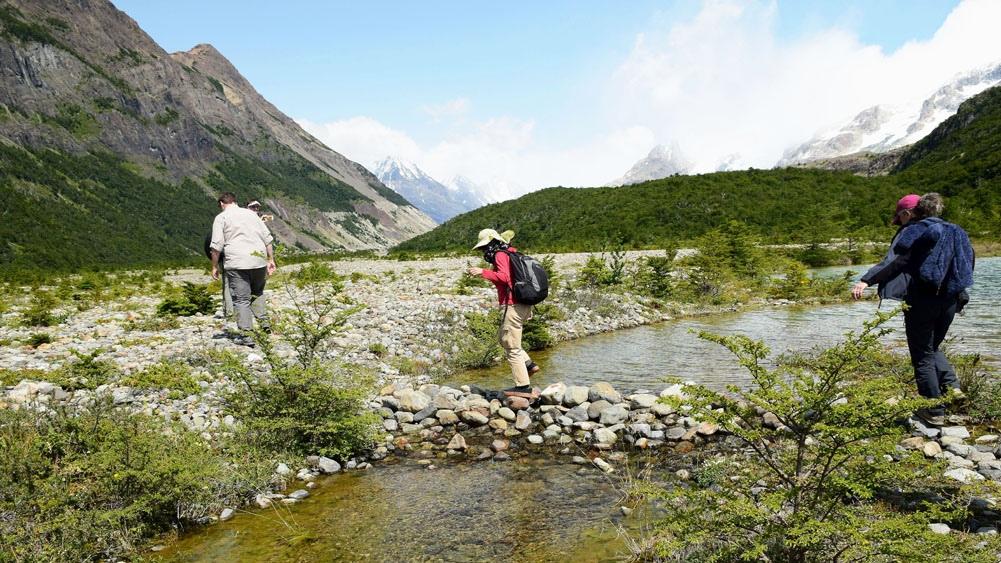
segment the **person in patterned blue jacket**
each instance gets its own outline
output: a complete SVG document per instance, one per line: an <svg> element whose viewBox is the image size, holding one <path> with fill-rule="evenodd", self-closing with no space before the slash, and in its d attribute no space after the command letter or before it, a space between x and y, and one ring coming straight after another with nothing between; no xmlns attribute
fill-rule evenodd
<svg viewBox="0 0 1001 563"><path fill-rule="evenodd" d="M894 238L886 259L869 270L852 290L853 297L858 298L870 283L880 283L880 297L904 300L908 306L904 313L905 329L910 356L919 393L924 397L937 398L952 392L961 392L958 377L940 347L956 314L968 301L967 289L972 286L975 255L968 236L962 228L939 218L944 206L940 194L928 193L918 199L912 194L900 200L894 222L903 225ZM943 424L944 407L939 406L916 413L926 421L933 424Z"/></svg>

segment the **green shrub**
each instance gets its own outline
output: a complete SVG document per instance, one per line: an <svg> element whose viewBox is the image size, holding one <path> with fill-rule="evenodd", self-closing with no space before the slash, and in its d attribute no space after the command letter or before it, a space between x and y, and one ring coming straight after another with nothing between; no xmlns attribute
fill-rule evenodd
<svg viewBox="0 0 1001 563"><path fill-rule="evenodd" d="M22 322L25 326L46 327L57 325L62 320L54 314L54 310L59 304L58 300L48 291L37 290L33 294L28 308L21 313L22 317Z"/></svg>
<svg viewBox="0 0 1001 563"><path fill-rule="evenodd" d="M771 297L782 299L795 300L809 298L822 298L829 299L834 298L847 299L850 281L854 278L856 272L848 271L837 277L825 277L809 276L806 266L800 262L789 260L783 270L780 278L773 280L770 290Z"/></svg>
<svg viewBox="0 0 1001 563"><path fill-rule="evenodd" d="M153 316L135 320L128 320L123 325L124 330L129 332L134 331L158 332L162 331L176 329L180 328L181 324L178 318L174 316L160 317Z"/></svg>
<svg viewBox="0 0 1001 563"><path fill-rule="evenodd" d="M550 303L543 303L533 307L533 317L523 325L522 342L522 346L525 350L530 351L542 350L555 344L555 339L551 334L549 330L550 323L554 320L558 320L562 314L556 306Z"/></svg>
<svg viewBox="0 0 1001 563"><path fill-rule="evenodd" d="M385 356L388 352L388 348L384 344L376 342L369 345L367 350L379 357Z"/></svg>
<svg viewBox="0 0 1001 563"><path fill-rule="evenodd" d="M452 332L450 339L454 346L458 348L450 357L450 364L458 369L473 369L487 367L493 365L497 356L502 352L498 342L498 333L500 322L500 312L495 309L488 313L481 313L471 312L464 314L465 326Z"/></svg>
<svg viewBox="0 0 1001 563"><path fill-rule="evenodd" d="M471 290L478 288L491 288L495 286L492 283L481 276L475 276L464 273L458 277L458 279L455 285L455 293L461 295L470 295L474 292ZM467 266L469 265L467 261Z"/></svg>
<svg viewBox="0 0 1001 563"><path fill-rule="evenodd" d="M291 277L299 288L303 288L311 285L322 284L329 284L331 289L335 291L340 291L343 287L343 278L339 275L325 262L311 261L306 264L293 273Z"/></svg>
<svg viewBox="0 0 1001 563"><path fill-rule="evenodd" d="M197 285L190 282L184 282L180 293L169 294L157 307L157 315L162 316L192 316L198 314L213 314L216 308L215 298L208 290L207 285Z"/></svg>
<svg viewBox="0 0 1001 563"><path fill-rule="evenodd" d="M119 368L112 362L105 360L97 360L102 350L96 350L87 355L74 351L76 360L49 374L49 381L62 387L67 390L87 389L92 390L100 386L116 380L120 374Z"/></svg>
<svg viewBox="0 0 1001 563"><path fill-rule="evenodd" d="M192 395L198 394L201 390L198 380L192 375L190 366L181 362L164 360L121 378L118 384L141 389L153 390L166 389L171 391L171 398L181 398Z"/></svg>
<svg viewBox="0 0 1001 563"><path fill-rule="evenodd" d="M32 348L36 348L43 344L50 344L52 341L52 337L47 333L32 333L28 338L25 343Z"/></svg>
<svg viewBox="0 0 1001 563"><path fill-rule="evenodd" d="M17 561L64 561L119 560L138 556L145 540L173 529L186 520L203 517L225 506L237 505L254 489L267 485L254 470L262 464L241 458L236 466L212 451L196 434L168 427L157 418L120 411L100 402L75 414L0 410L0 508L0 550L3 559Z"/></svg>
<svg viewBox="0 0 1001 563"><path fill-rule="evenodd" d="M227 406L242 422L244 439L254 445L271 451L305 455L323 455L343 460L372 446L378 417L366 408L366 400L374 383L370 376L353 367L335 367L325 363L316 363L307 367L294 363L285 364L268 353L271 371L267 378L254 377L241 363L231 363L227 368L230 374L242 382L242 388L227 397Z"/></svg>
<svg viewBox="0 0 1001 563"><path fill-rule="evenodd" d="M942 484L942 462L927 459L919 452L897 450L898 442L909 433L900 421L919 408L930 407L934 402L917 397L896 378L878 372L883 353L878 339L888 331L880 326L896 313L879 314L858 333L849 333L840 344L790 365L780 360L774 369L766 368L767 346L742 336L720 336L702 332L700 336L728 348L752 377L749 389L731 385L726 394L695 386L686 387L687 399L667 399L678 408L690 408L689 416L715 424L738 439L750 454L718 458L699 472L705 476L696 486L667 489L649 484L641 487L648 495L666 500L666 511L652 545L652 556L672 560L711 561L753 560L811 562L838 560L894 561L899 560L995 560L990 550L979 550L962 537L932 533L927 524L963 520L972 490ZM782 427L775 429L764 424L758 412L773 413ZM923 498L931 502L906 501Z"/></svg>
<svg viewBox="0 0 1001 563"><path fill-rule="evenodd" d="M624 258L624 252L618 251L612 253L610 258L606 258L605 254L599 255L590 255L578 274L577 281L578 285L592 288L596 287L617 285L622 282L625 263Z"/></svg>
<svg viewBox="0 0 1001 563"><path fill-rule="evenodd" d="M636 271L631 280L631 287L640 294L647 295L659 299L668 299L672 294L674 282L672 276L674 265L673 255L675 251L671 250L664 256L650 256L642 258L638 261Z"/></svg>
<svg viewBox="0 0 1001 563"><path fill-rule="evenodd" d="M228 395L227 406L242 422L244 440L257 447L272 451L311 455L318 454L342 459L372 447L378 417L365 407L375 381L370 374L354 366L335 365L324 358L321 352L331 337L342 329L348 318L362 308L358 306L342 309L337 294L342 287L338 279L325 274L331 270L325 264L313 263L305 268L318 266L313 273L324 271L323 275L310 274L299 278L306 295L298 295L287 285L286 289L293 305L292 310L277 312L273 318L274 333L255 333L255 339L264 358L268 373L260 377L234 356L224 357L223 371L242 384L240 389ZM292 358L277 353L275 338L281 338L284 344L296 351Z"/></svg>
<svg viewBox="0 0 1001 563"><path fill-rule="evenodd" d="M950 360L956 370L962 389L966 396L964 403L966 412L976 423L996 423L1001 422L1001 378L995 373L985 367L979 354L963 354L961 355L950 355Z"/></svg>

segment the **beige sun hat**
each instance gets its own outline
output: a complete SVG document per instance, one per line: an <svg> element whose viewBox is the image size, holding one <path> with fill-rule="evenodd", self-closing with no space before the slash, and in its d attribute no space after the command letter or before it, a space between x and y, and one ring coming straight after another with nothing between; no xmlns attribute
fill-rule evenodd
<svg viewBox="0 0 1001 563"><path fill-rule="evenodd" d="M478 235L478 242L472 249L477 249L485 246L495 239L506 244L510 242L514 235L514 231L508 230L502 233L498 233L496 230L487 228L480 231Z"/></svg>

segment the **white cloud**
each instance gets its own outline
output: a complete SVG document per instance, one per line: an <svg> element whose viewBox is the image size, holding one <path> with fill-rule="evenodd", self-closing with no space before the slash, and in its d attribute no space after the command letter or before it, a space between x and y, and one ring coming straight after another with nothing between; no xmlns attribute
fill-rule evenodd
<svg viewBox="0 0 1001 563"><path fill-rule="evenodd" d="M707 0L693 18L638 35L628 56L617 67L613 75L601 78L608 90L594 95L593 110L577 118L603 123L605 132L585 137L575 136L542 143L536 133L546 125L545 120L504 116L478 121L462 119L438 142L419 144L408 134L364 116L323 124L299 121L308 130L337 151L370 167L387 154L412 160L441 181L460 174L491 188L493 198L502 199L552 185L595 186L620 176L655 144L677 142L699 171L711 170L734 153L742 155L738 166L772 167L786 148L808 139L821 128L842 122L870 105L920 100L961 72L1001 60L1001 34L995 31L1001 16L1001 2L994 0L964 0L930 39L910 42L891 53L863 43L850 31L833 27L793 40L783 40L776 35L777 3ZM422 109L435 120L466 116L472 103L462 97Z"/></svg>
<svg viewBox="0 0 1001 563"><path fill-rule="evenodd" d="M834 27L791 42L782 42L775 34L778 6L774 3L751 3L719 0L706 2L695 18L663 30L648 31L638 37L630 54L619 67L612 83L620 120L646 122L663 141L675 140L697 160L700 170L710 170L727 154L740 152L746 165L770 168L790 145L806 140L820 128L841 121L872 105L922 99L957 73L1001 60L1001 38L995 23L1001 20L1001 1L967 0L957 7L929 41L911 41L889 55L879 47L860 43L854 34Z"/></svg>
<svg viewBox="0 0 1001 563"><path fill-rule="evenodd" d="M422 107L422 111L432 118L435 122L447 119L460 117L464 115L469 111L471 104L467 98L459 97L440 104L427 105Z"/></svg>

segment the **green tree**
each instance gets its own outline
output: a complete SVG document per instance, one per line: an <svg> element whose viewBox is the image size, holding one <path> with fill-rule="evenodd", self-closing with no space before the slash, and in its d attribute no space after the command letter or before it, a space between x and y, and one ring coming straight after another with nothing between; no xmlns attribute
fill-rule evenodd
<svg viewBox="0 0 1001 563"><path fill-rule="evenodd" d="M993 561L996 556L988 550L974 549L971 542L930 532L928 522L959 520L968 501L964 491L940 486L942 468L938 462L927 461L920 452L900 452L896 446L907 433L900 421L916 410L932 403L907 393L897 379L881 374L874 359L880 353L879 338L889 331L880 327L895 313L879 315L856 334L847 334L843 342L816 355L768 368L764 362L769 352L764 344L742 336L721 336L703 332L699 336L727 347L752 376L750 389L731 386L727 395L700 387L685 387L687 397L671 399L676 407L690 409L689 415L714 424L738 438L751 453L749 458L736 454L717 459L702 471L697 486L668 489L647 485L642 488L647 494L667 500L667 511L652 546L656 556L685 561L783 561L787 562L924 560L945 561ZM927 502L907 504L905 497L924 493Z"/></svg>

